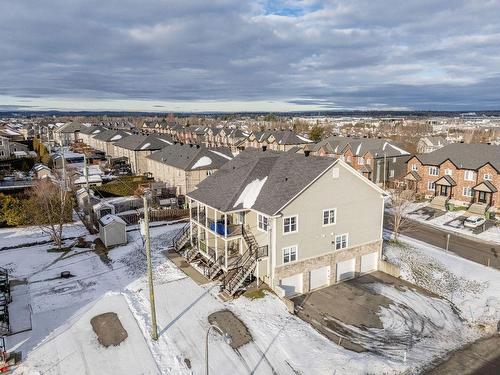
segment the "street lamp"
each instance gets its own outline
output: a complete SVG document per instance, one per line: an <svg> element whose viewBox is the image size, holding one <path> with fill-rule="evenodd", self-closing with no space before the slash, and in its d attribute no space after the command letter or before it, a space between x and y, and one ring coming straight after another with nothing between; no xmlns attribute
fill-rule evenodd
<svg viewBox="0 0 500 375"><path fill-rule="evenodd" d="M210 324L206 334L206 345L205 349L206 365L206 375L209 375L209 362L208 357L209 337L210 333L212 329L216 330L223 338L225 342L229 345L232 343L232 339L230 335L226 332L224 332L217 326L213 324Z"/></svg>

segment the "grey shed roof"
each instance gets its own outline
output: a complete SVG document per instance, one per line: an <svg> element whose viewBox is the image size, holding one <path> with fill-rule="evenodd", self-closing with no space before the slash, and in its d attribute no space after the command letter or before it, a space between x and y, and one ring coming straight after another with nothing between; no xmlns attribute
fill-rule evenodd
<svg viewBox="0 0 500 375"><path fill-rule="evenodd" d="M252 208L267 215L274 215L294 197L324 171L335 163L334 159L311 156L307 157L303 155L294 153L253 150L246 150L226 164L213 175L201 182L196 190L187 195L223 212L246 208Z"/></svg>
<svg viewBox="0 0 500 375"><path fill-rule="evenodd" d="M174 144L173 140L170 136L166 135L150 135L146 136L142 135L131 135L116 142L115 146L123 148L130 150L139 151L150 151L159 150L167 146Z"/></svg>
<svg viewBox="0 0 500 375"><path fill-rule="evenodd" d="M432 152L426 154L416 155L416 158L426 165L433 165L438 166L448 159L460 169L469 169L474 170L478 169L489 162L499 173L500 171L500 145L475 144L452 143Z"/></svg>
<svg viewBox="0 0 500 375"><path fill-rule="evenodd" d="M148 158L186 171L195 170L211 170L218 169L231 160L233 156L228 148L208 148L199 145L179 144L174 144L174 145L166 147L149 155Z"/></svg>

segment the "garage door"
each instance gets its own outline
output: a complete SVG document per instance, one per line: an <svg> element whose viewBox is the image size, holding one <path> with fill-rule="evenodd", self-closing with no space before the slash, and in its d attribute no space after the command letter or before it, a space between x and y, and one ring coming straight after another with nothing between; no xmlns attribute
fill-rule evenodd
<svg viewBox="0 0 500 375"><path fill-rule="evenodd" d="M310 271L310 289L314 289L322 287L328 285L329 273L329 266L326 266Z"/></svg>
<svg viewBox="0 0 500 375"><path fill-rule="evenodd" d="M362 256L361 259L361 273L364 273L376 270L377 269L378 257L378 252L374 252L374 253L367 254Z"/></svg>
<svg viewBox="0 0 500 375"><path fill-rule="evenodd" d="M286 297L287 296L291 296L296 294L300 294L304 291L302 290L303 282L303 274L301 273L282 279L279 285L284 289Z"/></svg>
<svg viewBox="0 0 500 375"><path fill-rule="evenodd" d="M336 280L339 281L347 279L352 278L355 276L355 258L349 260L337 263L336 270L337 271L336 276Z"/></svg>

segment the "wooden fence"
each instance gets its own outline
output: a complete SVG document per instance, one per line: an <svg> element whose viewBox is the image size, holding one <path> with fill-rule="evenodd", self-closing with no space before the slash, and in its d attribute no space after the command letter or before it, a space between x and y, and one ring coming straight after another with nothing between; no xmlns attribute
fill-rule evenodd
<svg viewBox="0 0 500 375"><path fill-rule="evenodd" d="M160 210L154 209L150 210L149 218L150 222L161 221L175 220L189 217L189 209L182 209L161 209ZM120 217L128 224L137 224L142 217L143 219L143 213L137 213L121 214L116 215Z"/></svg>

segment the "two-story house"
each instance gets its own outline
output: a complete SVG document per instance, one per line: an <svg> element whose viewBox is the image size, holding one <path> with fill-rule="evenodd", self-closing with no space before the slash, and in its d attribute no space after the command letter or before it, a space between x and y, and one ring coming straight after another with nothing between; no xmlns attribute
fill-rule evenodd
<svg viewBox="0 0 500 375"><path fill-rule="evenodd" d="M452 143L433 152L414 156L407 162L407 174L405 178L409 188L415 189L418 194L432 199L431 206L445 211L448 203L469 207L470 212L483 215L488 211L495 213L500 210L500 195L498 191L500 187L500 145L479 144Z"/></svg>
<svg viewBox="0 0 500 375"><path fill-rule="evenodd" d="M416 150L418 154L429 153L443 147L449 143L446 139L440 136L427 136L419 139Z"/></svg>
<svg viewBox="0 0 500 375"><path fill-rule="evenodd" d="M190 208L190 225L174 242L174 247L178 250L188 241L191 245L185 254L188 261L198 258L207 264L207 276L214 278L221 274L222 284L227 294L234 295L250 278L256 278L265 282L281 295L291 295L326 286L377 269L381 252L384 204L384 191L362 176L340 159L323 158L301 154L258 150L246 150L222 166L219 170L199 184L197 189L187 194Z"/></svg>

